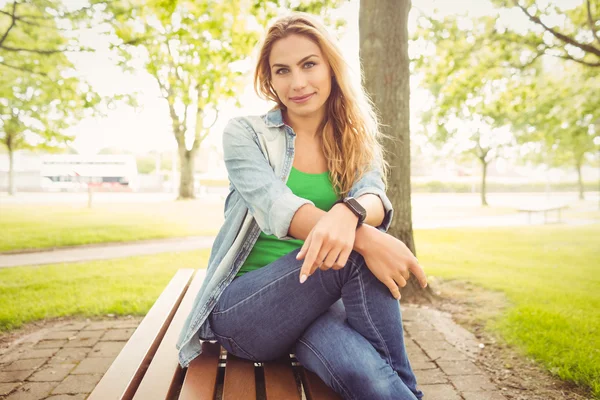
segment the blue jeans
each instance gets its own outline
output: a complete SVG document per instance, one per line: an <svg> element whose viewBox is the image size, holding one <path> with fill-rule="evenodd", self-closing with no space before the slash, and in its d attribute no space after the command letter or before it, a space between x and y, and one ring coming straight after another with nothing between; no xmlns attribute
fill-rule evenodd
<svg viewBox="0 0 600 400"><path fill-rule="evenodd" d="M303 261L295 259L298 249L259 269L245 274L233 280L223 293L209 317L209 322L220 344L229 352L237 356L254 361L270 361L293 352L304 367L314 372L329 386L346 399L374 400L378 399L411 400L419 399L424 395L416 387L416 379L406 354L399 301L393 298L387 287L374 276L359 253L353 251L344 268L339 270L317 271L303 283L299 284L299 274Z"/></svg>

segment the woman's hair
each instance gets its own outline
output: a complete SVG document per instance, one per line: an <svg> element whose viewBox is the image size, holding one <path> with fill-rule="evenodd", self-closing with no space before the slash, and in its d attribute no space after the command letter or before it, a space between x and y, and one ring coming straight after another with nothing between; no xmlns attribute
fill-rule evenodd
<svg viewBox="0 0 600 400"><path fill-rule="evenodd" d="M340 196L346 196L353 184L374 166L380 170L383 180L387 184L386 178L388 166L383 157L383 149L380 140L383 135L379 130L377 118L372 105L362 87L355 88L350 77L349 69L335 41L328 33L324 26L308 14L295 13L277 20L269 29L260 51L254 78L255 89L258 95L277 103L276 109L286 110L285 105L281 102L271 84L271 69L269 63L270 52L276 41L294 34L303 35L319 46L333 73L330 96L326 102L326 110L325 117L321 125L324 150L333 185Z"/></svg>

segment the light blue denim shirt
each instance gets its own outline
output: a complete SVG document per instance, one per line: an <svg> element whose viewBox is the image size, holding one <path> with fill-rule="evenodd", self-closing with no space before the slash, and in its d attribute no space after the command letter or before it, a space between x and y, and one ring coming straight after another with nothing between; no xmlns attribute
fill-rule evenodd
<svg viewBox="0 0 600 400"><path fill-rule="evenodd" d="M294 214L304 204L314 204L309 200L296 196L286 185L294 159L296 135L292 128L284 124L281 111L275 108L265 115L233 118L226 127L223 136L224 159L228 173L230 185L224 208L224 222L213 244L204 282L194 301L192 309L185 322L177 343L180 365L184 368L201 353L201 340L216 340L208 322L208 317L220 296L242 266L262 230L265 234L274 235L283 240L295 239L287 234ZM347 195L357 198L368 193L377 195L381 198L385 211L385 217L378 229L387 232L393 216L392 205L385 192L385 186L378 168L372 167L352 187Z"/></svg>

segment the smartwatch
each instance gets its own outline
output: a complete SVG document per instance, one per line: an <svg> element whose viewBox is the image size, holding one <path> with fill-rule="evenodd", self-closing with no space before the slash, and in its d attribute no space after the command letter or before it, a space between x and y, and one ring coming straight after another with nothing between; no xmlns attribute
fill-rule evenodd
<svg viewBox="0 0 600 400"><path fill-rule="evenodd" d="M357 227L363 224L366 217L366 210L355 198L351 197L346 197L339 200L334 203L334 207L337 204L342 203L346 205L359 219L357 225Z"/></svg>

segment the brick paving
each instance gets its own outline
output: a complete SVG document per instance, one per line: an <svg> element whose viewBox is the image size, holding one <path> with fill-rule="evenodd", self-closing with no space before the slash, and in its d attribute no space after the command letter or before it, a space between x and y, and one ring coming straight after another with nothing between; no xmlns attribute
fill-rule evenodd
<svg viewBox="0 0 600 400"><path fill-rule="evenodd" d="M0 356L0 400L82 400L86 399L131 335L141 320L137 318L116 318L101 321L61 322L22 338ZM473 335L453 322L449 314L432 309L408 306L402 306L407 350L425 400L507 400L500 391L476 364L474 360L480 350L479 345Z"/></svg>

